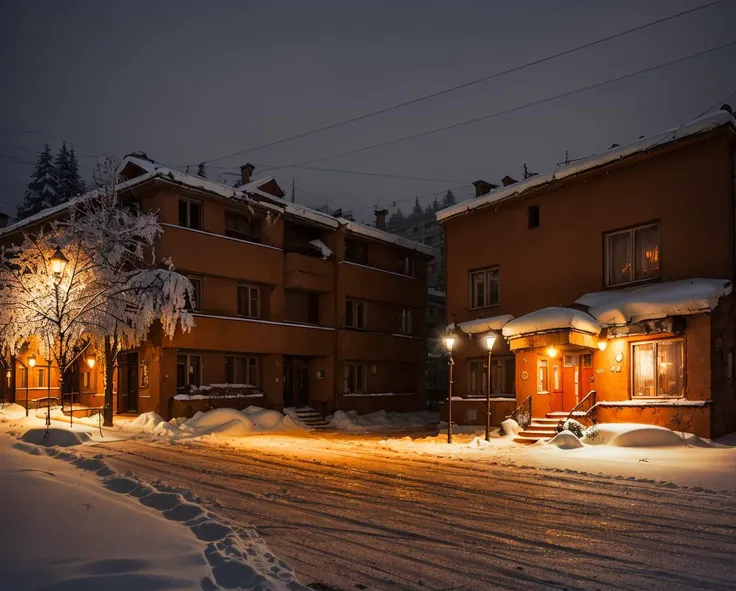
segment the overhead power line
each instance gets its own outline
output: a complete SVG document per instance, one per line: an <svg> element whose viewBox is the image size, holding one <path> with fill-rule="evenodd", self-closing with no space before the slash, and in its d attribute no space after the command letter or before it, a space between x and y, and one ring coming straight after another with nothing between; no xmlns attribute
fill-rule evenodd
<svg viewBox="0 0 736 591"><path fill-rule="evenodd" d="M218 157L203 162L210 163L241 155L332 129L379 115L441 96L462 89L466 88L568 55L612 40L639 31L700 11L725 2L728 0L716 0L709 3L702 5L643 24L575 47L470 81L380 109L310 130ZM190 167L198 163L189 163Z"/></svg>
<svg viewBox="0 0 736 591"><path fill-rule="evenodd" d="M413 134L325 156L263 170L262 172L302 166L343 156L350 155L394 144L483 121L570 96L637 76L692 59L724 49L731 46L736 45L736 40L728 43L640 70L583 87L541 99L510 108L452 124Z"/></svg>

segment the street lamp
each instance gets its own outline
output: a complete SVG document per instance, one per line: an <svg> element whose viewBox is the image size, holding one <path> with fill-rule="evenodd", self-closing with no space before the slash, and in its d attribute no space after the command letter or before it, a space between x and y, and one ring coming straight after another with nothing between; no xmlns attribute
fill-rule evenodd
<svg viewBox="0 0 736 591"><path fill-rule="evenodd" d="M86 359L86 362L90 369L93 369L95 365L96 360L95 359L93 356L91 356Z"/></svg>
<svg viewBox="0 0 736 591"><path fill-rule="evenodd" d="M26 371L26 417L28 417L29 411L29 395L28 395L30 376L31 371ZM34 355L32 355L27 360L29 368L35 367L36 363L36 359Z"/></svg>
<svg viewBox="0 0 736 591"><path fill-rule="evenodd" d="M485 441L490 441L491 413L491 356L493 347L497 337L492 331L486 337L486 344L488 357L487 362L487 398L486 421Z"/></svg>
<svg viewBox="0 0 736 591"><path fill-rule="evenodd" d="M54 276L58 279L60 279L68 262L68 260L64 255L60 248L57 246L56 250L49 259L52 269Z"/></svg>
<svg viewBox="0 0 736 591"><path fill-rule="evenodd" d="M448 351L449 355L448 365L449 369L449 380L448 403L448 425L447 440L448 444L452 444L452 396L453 374L453 369L454 361L452 355L453 348L457 338L453 332L449 332L444 338L444 344Z"/></svg>

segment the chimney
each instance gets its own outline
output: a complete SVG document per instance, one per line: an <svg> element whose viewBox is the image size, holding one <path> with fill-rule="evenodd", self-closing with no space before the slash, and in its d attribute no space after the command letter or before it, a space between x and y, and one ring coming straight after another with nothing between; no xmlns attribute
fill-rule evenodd
<svg viewBox="0 0 736 591"><path fill-rule="evenodd" d="M519 181L517 181L517 180L507 175L508 176L503 177L502 182L503 186L505 187L513 184Z"/></svg>
<svg viewBox="0 0 736 591"><path fill-rule="evenodd" d="M0 228L4 228L7 227L8 222L9 218L9 215L4 213L0 212Z"/></svg>
<svg viewBox="0 0 736 591"><path fill-rule="evenodd" d="M483 180L478 180L473 183L475 190L475 198L480 197L488 194L494 189L498 187L497 185L488 182Z"/></svg>
<svg viewBox="0 0 736 591"><path fill-rule="evenodd" d="M386 230L386 217L388 213L388 209L378 209L374 211L375 219L375 228L382 230Z"/></svg>
<svg viewBox="0 0 736 591"><path fill-rule="evenodd" d="M255 168L254 164L246 163L240 167L241 177L241 185L244 185L250 182L251 176Z"/></svg>

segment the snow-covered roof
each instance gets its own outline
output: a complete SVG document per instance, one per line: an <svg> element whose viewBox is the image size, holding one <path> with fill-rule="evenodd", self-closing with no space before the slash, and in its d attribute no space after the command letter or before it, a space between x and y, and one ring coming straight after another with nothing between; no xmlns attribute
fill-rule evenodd
<svg viewBox="0 0 736 591"><path fill-rule="evenodd" d="M717 306L720 299L732 292L731 280L696 278L692 279L659 283L619 290L589 293L576 300L577 304L588 306L590 314L596 318L602 326L615 326L678 315L689 315L711 311Z"/></svg>
<svg viewBox="0 0 736 591"><path fill-rule="evenodd" d="M561 180L598 167L638 154L723 126L729 125L736 130L736 119L727 111L717 111L685 125L649 136L635 141L612 148L602 153L588 157L561 167L552 172L533 176L527 179L493 191L484 196L462 202L438 212L435 217L440 222L475 209L510 199L528 191L556 180Z"/></svg>
<svg viewBox="0 0 736 591"><path fill-rule="evenodd" d="M501 315L462 322L456 325L452 323L447 326L448 331L452 330L457 327L461 332L468 334L475 334L501 330L505 326L515 318L511 314Z"/></svg>
<svg viewBox="0 0 736 591"><path fill-rule="evenodd" d="M322 254L322 259L328 259L333 255L333 251L322 241L318 239L314 239L309 241L310 246L311 245Z"/></svg>
<svg viewBox="0 0 736 591"><path fill-rule="evenodd" d="M27 226L29 226L61 213L67 209L68 205L67 202L53 207L45 209L35 214L18 221L15 223L0 229L0 236L12 233Z"/></svg>
<svg viewBox="0 0 736 591"><path fill-rule="evenodd" d="M423 254L435 258L435 252L434 248L385 231L350 220L343 218L338 218L338 220L349 232L384 242L392 243L397 246Z"/></svg>
<svg viewBox="0 0 736 591"><path fill-rule="evenodd" d="M600 334L602 328L599 322L589 314L580 310L562 307L549 307L527 314L509 322L502 329L503 336L507 338L513 338L521 336L559 330L574 330L595 335Z"/></svg>

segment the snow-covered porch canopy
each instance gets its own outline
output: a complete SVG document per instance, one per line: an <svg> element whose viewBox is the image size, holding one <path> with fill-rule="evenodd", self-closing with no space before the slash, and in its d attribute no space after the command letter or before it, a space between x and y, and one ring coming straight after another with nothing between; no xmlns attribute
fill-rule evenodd
<svg viewBox="0 0 736 591"><path fill-rule="evenodd" d="M732 290L731 280L696 278L687 280L656 283L616 290L588 293L577 299L572 307L556 307L542 309L520 317L503 326L503 335L509 342L512 350L558 345L574 345L595 348L599 340L632 334L676 331L674 319L678 317L712 312L722 298L730 294Z"/></svg>
<svg viewBox="0 0 736 591"><path fill-rule="evenodd" d="M468 335L500 331L507 324L515 318L511 314L501 315L462 322L457 324L451 323L447 325L447 331L450 332L456 330Z"/></svg>

